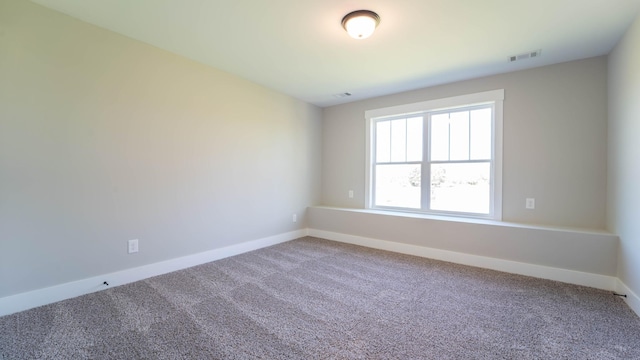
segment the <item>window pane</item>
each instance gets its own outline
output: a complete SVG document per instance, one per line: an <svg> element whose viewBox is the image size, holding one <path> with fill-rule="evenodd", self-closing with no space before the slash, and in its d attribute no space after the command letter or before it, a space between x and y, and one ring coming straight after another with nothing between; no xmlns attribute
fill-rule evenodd
<svg viewBox="0 0 640 360"><path fill-rule="evenodd" d="M391 162L406 162L406 119L391 120Z"/></svg>
<svg viewBox="0 0 640 360"><path fill-rule="evenodd" d="M431 116L431 134L430 138L431 142L431 161L444 161L449 160L449 113L445 114L440 114Z"/></svg>
<svg viewBox="0 0 640 360"><path fill-rule="evenodd" d="M464 111L462 112L454 112L450 113L450 160L469 160L469 111Z"/></svg>
<svg viewBox="0 0 640 360"><path fill-rule="evenodd" d="M449 211L473 213L488 214L490 210L490 162L483 163L431 164L431 210Z"/></svg>
<svg viewBox="0 0 640 360"><path fill-rule="evenodd" d="M407 165L403 164L395 165L375 165L375 206L381 206L400 207L418 209L421 207L421 166L417 164Z"/></svg>
<svg viewBox="0 0 640 360"><path fill-rule="evenodd" d="M492 112L491 108L487 108L471 111L470 133L471 138L470 142L471 148L471 153L470 155L472 160L486 160L491 159L491 120Z"/></svg>
<svg viewBox="0 0 640 360"><path fill-rule="evenodd" d="M422 144L423 128L423 117L416 117L407 119L407 161L421 161L423 152Z"/></svg>
<svg viewBox="0 0 640 360"><path fill-rule="evenodd" d="M390 121L382 121L376 123L376 162L390 162L390 140Z"/></svg>

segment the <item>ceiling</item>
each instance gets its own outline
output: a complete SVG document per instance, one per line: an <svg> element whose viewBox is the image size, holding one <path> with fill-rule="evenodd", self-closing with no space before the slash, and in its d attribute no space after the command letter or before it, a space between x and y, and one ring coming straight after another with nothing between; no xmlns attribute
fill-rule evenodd
<svg viewBox="0 0 640 360"><path fill-rule="evenodd" d="M32 0L37 3L107 29L217 68L294 97L322 107L455 81L608 54L633 21L640 8L640 0L188 0ZM375 33L368 39L354 40L341 28L341 19L346 14L359 8L378 12L382 20ZM540 57L508 63L508 56L542 49ZM352 93L347 97L335 96L346 92Z"/></svg>

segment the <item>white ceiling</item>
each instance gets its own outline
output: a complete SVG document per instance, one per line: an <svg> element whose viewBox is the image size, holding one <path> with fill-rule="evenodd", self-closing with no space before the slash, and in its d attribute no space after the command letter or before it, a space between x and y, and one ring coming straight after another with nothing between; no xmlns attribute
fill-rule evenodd
<svg viewBox="0 0 640 360"><path fill-rule="evenodd" d="M37 3L99 26L231 73L319 106L326 106L471 78L607 54L632 22L640 8L640 0L297 0L32 0ZM361 41L350 38L339 23L345 14L358 9L373 10L381 16L381 23L372 37ZM542 57L509 63L508 56L542 48ZM336 98L334 94L353 93L349 98Z"/></svg>

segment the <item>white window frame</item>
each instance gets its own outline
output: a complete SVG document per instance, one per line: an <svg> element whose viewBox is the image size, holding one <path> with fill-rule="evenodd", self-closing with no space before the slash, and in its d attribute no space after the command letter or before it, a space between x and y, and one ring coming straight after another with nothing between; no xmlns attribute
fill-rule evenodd
<svg viewBox="0 0 640 360"><path fill-rule="evenodd" d="M366 192L365 203L365 208L379 210L396 210L420 213L469 217L502 220L502 155L503 133L503 111L504 89L488 91L427 101L384 108L365 111L366 129L366 159L365 188ZM391 209L375 206L373 199L374 186L373 181L374 162L375 157L373 145L375 129L373 125L376 120L425 115L429 112L453 110L459 108L482 105L491 104L493 108L492 139L492 173L490 207L489 214L474 214L458 212L447 212L423 210L401 209ZM423 139L423 147L428 146L429 136Z"/></svg>

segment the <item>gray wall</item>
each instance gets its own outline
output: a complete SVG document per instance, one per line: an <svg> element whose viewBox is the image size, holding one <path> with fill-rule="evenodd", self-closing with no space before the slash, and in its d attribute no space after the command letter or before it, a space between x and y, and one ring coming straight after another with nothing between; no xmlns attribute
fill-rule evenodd
<svg viewBox="0 0 640 360"><path fill-rule="evenodd" d="M98 275L306 228L305 208L320 202L321 109L211 68L24 1L1 0L0 13L0 297ZM140 253L128 256L126 240L140 239ZM300 221L292 223L292 213L297 213Z"/></svg>
<svg viewBox="0 0 640 360"><path fill-rule="evenodd" d="M609 125L608 129L609 139L609 152L608 205L607 209L609 229L618 234L620 239L618 265L618 276L635 294L640 294L640 127L640 16L635 22L609 56Z"/></svg>
<svg viewBox="0 0 640 360"><path fill-rule="evenodd" d="M605 229L607 137L607 63L606 56L460 82L325 108L323 112L323 205L354 208L364 208L365 164L365 125L364 114L366 110L504 88L503 220L513 222L594 229ZM525 210L525 200L528 196L536 199L536 210ZM348 198L348 190L355 190L354 199Z"/></svg>

